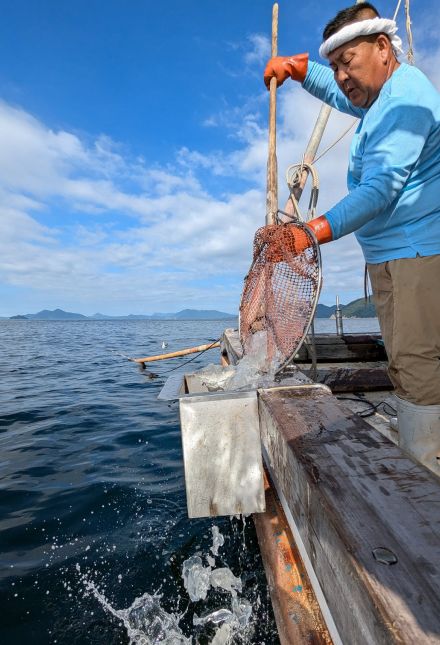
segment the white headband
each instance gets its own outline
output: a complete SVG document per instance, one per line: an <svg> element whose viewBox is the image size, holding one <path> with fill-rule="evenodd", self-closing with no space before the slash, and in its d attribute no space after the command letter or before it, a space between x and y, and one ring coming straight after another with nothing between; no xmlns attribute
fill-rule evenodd
<svg viewBox="0 0 440 645"><path fill-rule="evenodd" d="M319 49L319 53L322 58L327 58L330 53L342 45L358 37L379 33L384 33L389 36L393 50L396 56L403 53L402 44L400 37L396 35L397 31L397 26L395 20L385 19L376 17L349 24L342 28L323 42Z"/></svg>

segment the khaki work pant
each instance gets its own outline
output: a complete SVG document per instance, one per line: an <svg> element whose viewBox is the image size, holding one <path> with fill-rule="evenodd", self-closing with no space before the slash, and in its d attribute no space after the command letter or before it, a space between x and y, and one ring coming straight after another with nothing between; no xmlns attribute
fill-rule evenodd
<svg viewBox="0 0 440 645"><path fill-rule="evenodd" d="M389 363L389 376L395 388L395 392L400 398L418 405L440 405L440 255L430 256L393 260L378 264L367 264L373 292L374 301Z"/></svg>

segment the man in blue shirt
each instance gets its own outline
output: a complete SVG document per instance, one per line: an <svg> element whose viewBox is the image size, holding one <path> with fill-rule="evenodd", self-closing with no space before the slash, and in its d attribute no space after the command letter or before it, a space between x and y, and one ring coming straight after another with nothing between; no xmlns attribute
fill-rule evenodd
<svg viewBox="0 0 440 645"><path fill-rule="evenodd" d="M364 2L343 10L325 27L320 54L329 60L330 68L308 60L308 54L271 58L264 73L266 86L274 76L279 86L289 77L300 82L305 90L338 110L358 117L360 121L351 146L347 180L349 193L324 215L308 222L320 243L328 242L354 231L365 256L382 333L389 360L389 372L397 396L399 445L440 476L440 95L423 73L413 66L399 63L397 56L402 50L394 21L381 18L372 4Z"/></svg>

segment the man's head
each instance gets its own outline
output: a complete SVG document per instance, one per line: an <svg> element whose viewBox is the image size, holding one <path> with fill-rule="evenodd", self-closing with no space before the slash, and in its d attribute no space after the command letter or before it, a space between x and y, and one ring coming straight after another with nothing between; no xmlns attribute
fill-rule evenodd
<svg viewBox="0 0 440 645"><path fill-rule="evenodd" d="M380 14L373 5L368 2L362 2L341 10L337 14L325 27L323 33L323 42L347 25L360 21L373 18L379 18Z"/></svg>
<svg viewBox="0 0 440 645"><path fill-rule="evenodd" d="M369 3L365 2L347 8L339 12L333 20L328 23L323 32L324 43L321 47L321 52L327 57L334 72L336 82L341 90L356 107L368 108L375 100L384 84L399 65L392 44L398 41L394 34L396 30L395 25L392 21L382 20L374 6ZM388 33L392 34L393 42L388 38Z"/></svg>

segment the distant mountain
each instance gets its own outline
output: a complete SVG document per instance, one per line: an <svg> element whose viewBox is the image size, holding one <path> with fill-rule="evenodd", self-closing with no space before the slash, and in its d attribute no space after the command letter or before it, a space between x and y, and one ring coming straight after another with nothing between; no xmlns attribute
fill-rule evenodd
<svg viewBox="0 0 440 645"><path fill-rule="evenodd" d="M369 318L376 317L376 311L372 297L366 304L364 298L360 298L344 306L341 306L343 318Z"/></svg>
<svg viewBox="0 0 440 645"><path fill-rule="evenodd" d="M35 314L18 315L11 317L11 319L48 320L212 320L233 319L237 317L236 315L214 310L193 310L187 309L174 313L156 313L151 315L135 314L130 314L126 316L110 316L99 313L88 316L79 313L67 312L58 308L54 310L43 310Z"/></svg>
<svg viewBox="0 0 440 645"><path fill-rule="evenodd" d="M101 319L146 320L213 320L232 319L237 318L237 315L214 310L202 310L187 309L174 313L165 313L157 312L150 315L144 314L130 314L126 316L106 316L102 314L95 314L89 318L97 320Z"/></svg>
<svg viewBox="0 0 440 645"><path fill-rule="evenodd" d="M377 316L372 297L366 305L364 298L359 298L345 305L341 304L342 316L345 318L373 318ZM317 304L316 315L317 318L328 318L335 317L336 305L328 306L321 304Z"/></svg>
<svg viewBox="0 0 440 645"><path fill-rule="evenodd" d="M320 303L317 305L315 317L318 318L330 318L333 313L334 315L334 313L336 309L336 305L328 306Z"/></svg>
<svg viewBox="0 0 440 645"><path fill-rule="evenodd" d="M152 319L153 317L152 315L134 314L130 314L121 318L124 318L122 319L137 320L141 320Z"/></svg>
<svg viewBox="0 0 440 645"><path fill-rule="evenodd" d="M154 314L150 317L153 319L161 319L184 320L211 320L232 319L237 318L237 315L214 310L202 310L186 309L174 314Z"/></svg>
<svg viewBox="0 0 440 645"><path fill-rule="evenodd" d="M108 315L97 313L87 317L88 319L99 320L138 320L151 319L152 315L134 314L130 314L126 316L116 316Z"/></svg>
<svg viewBox="0 0 440 645"><path fill-rule="evenodd" d="M88 318L81 314L69 312L64 311L60 309L56 309L52 311L50 310L43 310L35 314L26 314L26 318L30 319L47 320L84 320Z"/></svg>
<svg viewBox="0 0 440 645"><path fill-rule="evenodd" d="M64 311L58 308L52 311L48 310L43 310L35 314L17 315L9 319L52 320L229 320L236 319L237 315L215 310L207 310L185 309L175 313L131 314L124 316L111 316L99 313L88 316L82 314ZM376 317L376 311L372 300L366 304L363 298L359 298L346 305L341 305L342 313L343 317L350 318ZM329 306L319 303L316 309L316 318L330 318L335 316L336 305Z"/></svg>

